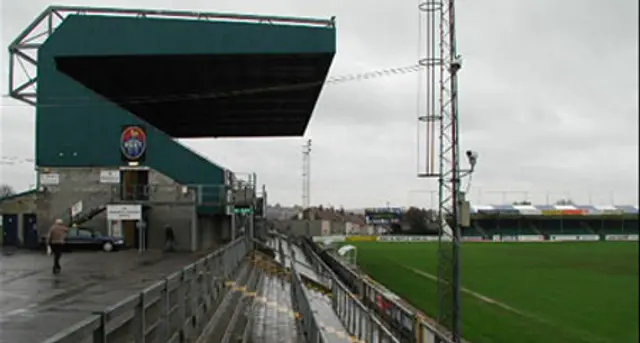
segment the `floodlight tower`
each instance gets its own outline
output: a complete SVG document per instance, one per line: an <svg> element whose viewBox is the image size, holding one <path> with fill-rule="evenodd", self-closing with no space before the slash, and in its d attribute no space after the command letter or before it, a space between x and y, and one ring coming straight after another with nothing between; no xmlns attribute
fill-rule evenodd
<svg viewBox="0 0 640 343"><path fill-rule="evenodd" d="M465 203L464 196L461 192L461 178L472 171L460 169L458 110L458 72L463 64L458 54L456 44L455 15L455 0L420 0L419 9L425 14L426 20L421 20L420 37L426 51L421 57L420 64L426 68L426 93L422 93L426 107L420 111L418 118L420 128L424 127L425 139L424 145L425 169L419 171L418 177L437 179L439 183L438 196L438 225L439 231L438 278L438 296L439 306L437 322L451 333L451 340L456 343L461 342L460 304L460 273L461 207ZM473 168L477 159L477 153L469 151L466 156Z"/></svg>
<svg viewBox="0 0 640 343"><path fill-rule="evenodd" d="M308 209L310 206L310 161L311 143L311 139L308 139L305 143L302 148L303 157L302 174L302 205L303 209Z"/></svg>
<svg viewBox="0 0 640 343"><path fill-rule="evenodd" d="M310 220L311 220L310 199L310 176L311 168L310 163L311 143L311 139L308 139L303 146L303 158L302 181L302 200L303 214L307 213L306 214L306 235L309 236L312 234L310 229L311 225Z"/></svg>

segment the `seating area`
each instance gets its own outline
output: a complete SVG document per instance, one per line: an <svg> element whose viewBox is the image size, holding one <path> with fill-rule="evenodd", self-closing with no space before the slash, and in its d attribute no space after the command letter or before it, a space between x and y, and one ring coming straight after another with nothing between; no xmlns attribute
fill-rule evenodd
<svg viewBox="0 0 640 343"><path fill-rule="evenodd" d="M623 221L623 230L625 234L639 234L640 230L640 222L637 220L627 220Z"/></svg>
<svg viewBox="0 0 640 343"><path fill-rule="evenodd" d="M464 228L462 231L462 235L465 237L485 237L485 232L480 228L476 226L472 225L471 227Z"/></svg>
<svg viewBox="0 0 640 343"><path fill-rule="evenodd" d="M463 236L469 237L474 236L478 236L491 237L495 235L509 236L522 235L590 235L598 234L602 235L613 234L639 234L640 230L640 225L637 218L589 218L584 217L568 218L563 219L559 218L553 218L538 217L534 218L473 218L471 227L467 228L463 231Z"/></svg>
<svg viewBox="0 0 640 343"><path fill-rule="evenodd" d="M506 235L516 236L517 235L539 235L541 234L532 224L529 220L523 218L513 219L486 219L476 219L472 220L472 227L465 230L470 233L468 234L464 233L465 236L474 236L473 232L483 232L486 234L479 234L483 236Z"/></svg>
<svg viewBox="0 0 640 343"><path fill-rule="evenodd" d="M599 233L604 234L639 234L640 222L636 219L605 219L607 220L602 220L592 223L592 225Z"/></svg>
<svg viewBox="0 0 640 343"><path fill-rule="evenodd" d="M567 220L551 219L546 220L542 219L535 222L536 227L542 232L547 235L591 235L596 233L584 219L571 219Z"/></svg>

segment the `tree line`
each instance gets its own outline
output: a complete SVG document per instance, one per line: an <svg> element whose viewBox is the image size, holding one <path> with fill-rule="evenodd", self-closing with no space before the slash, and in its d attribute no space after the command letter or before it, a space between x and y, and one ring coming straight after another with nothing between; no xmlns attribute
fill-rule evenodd
<svg viewBox="0 0 640 343"><path fill-rule="evenodd" d="M3 198L15 194L14 188L7 184L0 184L0 198Z"/></svg>

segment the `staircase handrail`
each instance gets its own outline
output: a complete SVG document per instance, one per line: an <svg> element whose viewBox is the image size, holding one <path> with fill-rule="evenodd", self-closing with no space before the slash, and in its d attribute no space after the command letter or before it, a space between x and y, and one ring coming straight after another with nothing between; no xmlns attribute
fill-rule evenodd
<svg viewBox="0 0 640 343"><path fill-rule="evenodd" d="M87 195L81 199L72 204L67 210L69 218L69 225L76 223L76 220L82 218L82 214L87 214L92 211L102 206L106 206L106 205L113 200L113 193L111 189L106 193L103 191L93 192ZM72 217L71 211L71 207L78 203L80 201L82 201L82 209L79 213Z"/></svg>

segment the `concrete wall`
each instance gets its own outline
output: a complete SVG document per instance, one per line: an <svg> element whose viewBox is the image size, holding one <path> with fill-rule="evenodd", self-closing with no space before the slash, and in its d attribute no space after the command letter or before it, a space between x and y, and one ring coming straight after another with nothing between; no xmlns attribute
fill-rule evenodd
<svg viewBox="0 0 640 343"><path fill-rule="evenodd" d="M254 198L254 192L252 189L248 188L246 189L242 189L234 192L234 199L237 206L248 206L253 204Z"/></svg>
<svg viewBox="0 0 640 343"><path fill-rule="evenodd" d="M173 229L176 237L178 251L188 251L192 250L192 238L195 238L196 249L208 249L218 246L228 233L229 229L229 217L221 216L197 216L195 206L188 204L195 200L195 194L191 193L183 194L181 185L165 175L154 170L149 170L150 200L154 202L162 202L162 204L151 204L148 212L147 249L164 249L164 227L169 224ZM48 168L49 172L58 174L59 184L46 186L47 191L40 193L35 201L35 211L38 216L39 233L45 233L57 217L67 217L70 207L81 199L85 210L102 205L112 203L112 199L118 199L120 186L116 184L100 184L100 170L117 170L118 168L113 168ZM82 225L86 227L107 233L108 224L105 211ZM191 234L196 231L195 237Z"/></svg>
<svg viewBox="0 0 640 343"><path fill-rule="evenodd" d="M82 199L84 210L111 203L113 199L117 199L119 195L120 184L108 184L100 183L100 170L117 170L118 166L111 168L47 168L50 173L58 174L59 184L55 185L46 185L46 191L39 194L36 200L39 232L44 233L52 224L55 219L60 217L67 218L70 207ZM164 225L170 225L174 228L180 249L191 249L191 226L194 220L195 207L191 205L179 204L164 204L159 206L154 204L149 211L147 248L152 249L161 249L164 245ZM182 194L180 185L170 178L154 170L149 171L149 181L152 200L169 202L188 201L195 198L193 194ZM108 225L105 211L82 225L106 234Z"/></svg>
<svg viewBox="0 0 640 343"><path fill-rule="evenodd" d="M6 200L0 201L0 214L35 213L36 205L35 207L36 192L30 192L23 195L17 195Z"/></svg>
<svg viewBox="0 0 640 343"><path fill-rule="evenodd" d="M198 250L206 250L216 248L221 246L230 238L229 231L230 217L226 216L198 216L198 227L197 234Z"/></svg>
<svg viewBox="0 0 640 343"><path fill-rule="evenodd" d="M148 249L164 249L165 240L164 227L169 225L173 228L177 244L176 249L180 251L192 251L192 237L193 225L197 225L196 218L196 209L194 205L180 204L180 202L187 202L195 200L194 194L182 194L181 190L182 186L167 176L154 170L150 170L149 176L150 192L150 197L152 201L175 202L175 204L152 205L149 211L148 218L149 223L148 238Z"/></svg>
<svg viewBox="0 0 640 343"><path fill-rule="evenodd" d="M59 182L57 185L42 185L46 188L44 192L39 192L36 200L38 227L39 234L44 234L57 218L63 218L68 219L71 206L82 199L84 209L95 207L108 203L111 198L118 189L118 185L102 184L99 181L101 168L41 168L39 174L43 174L42 170L47 169L49 174L57 174ZM86 226L103 232L107 232L107 224L105 215L103 214L94 218L92 221L88 222Z"/></svg>
<svg viewBox="0 0 640 343"><path fill-rule="evenodd" d="M290 233L294 235L308 236L319 236L331 234L345 234L345 223L341 222L325 220L312 220L308 221L304 220L282 220L280 221L273 221L276 228L285 232L290 228Z"/></svg>
<svg viewBox="0 0 640 343"><path fill-rule="evenodd" d="M192 251L192 225L195 225L194 221L195 217L195 207L183 205L156 205L149 208L148 221L148 235L147 248L153 250L164 248L165 240L165 226L170 225L173 229L176 241L176 249L180 251Z"/></svg>
<svg viewBox="0 0 640 343"><path fill-rule="evenodd" d="M291 228L291 233L295 235L305 236L308 235L313 236L336 235L344 235L347 231L347 226L352 224L343 222L327 220L321 220L317 219L308 221L308 230L307 228L307 220L278 220L273 222L276 228L280 230L287 231L287 228Z"/></svg>

